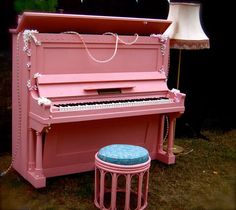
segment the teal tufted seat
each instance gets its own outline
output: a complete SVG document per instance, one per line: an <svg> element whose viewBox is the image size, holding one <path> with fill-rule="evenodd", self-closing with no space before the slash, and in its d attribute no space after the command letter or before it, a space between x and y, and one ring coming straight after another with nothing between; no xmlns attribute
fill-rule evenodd
<svg viewBox="0 0 236 210"><path fill-rule="evenodd" d="M109 145L102 148L98 151L98 158L106 162L115 164L124 165L131 165L140 164L145 162L148 161L149 157L149 153L148 150L140 146L131 145L125 144L111 144L113 145Z"/></svg>

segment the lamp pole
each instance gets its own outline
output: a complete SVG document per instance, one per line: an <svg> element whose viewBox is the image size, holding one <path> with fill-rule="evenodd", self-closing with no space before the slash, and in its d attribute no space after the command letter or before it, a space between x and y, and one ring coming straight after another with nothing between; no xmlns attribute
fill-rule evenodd
<svg viewBox="0 0 236 210"><path fill-rule="evenodd" d="M180 75L181 61L181 55L182 57L181 53L182 55L182 51L183 50L179 49L178 64L177 79L177 81L176 88L179 89Z"/></svg>

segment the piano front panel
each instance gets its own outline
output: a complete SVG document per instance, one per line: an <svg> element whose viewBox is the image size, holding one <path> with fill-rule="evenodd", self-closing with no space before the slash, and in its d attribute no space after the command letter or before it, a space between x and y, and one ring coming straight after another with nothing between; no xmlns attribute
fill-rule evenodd
<svg viewBox="0 0 236 210"><path fill-rule="evenodd" d="M122 93L128 95L126 94L142 93L157 92L158 89L163 92L167 92L168 90L166 83L165 83L161 81L150 81L148 84L144 81L131 81L127 82L123 81L124 82L117 82L85 83L81 83L63 84L59 84L41 85L39 89L39 95L43 97L52 98L56 98L75 97L79 98L85 96L89 97L90 96L99 96L99 91L104 90L112 90L116 89L121 91L119 97L122 97ZM117 97L119 93L114 93L114 96Z"/></svg>
<svg viewBox="0 0 236 210"><path fill-rule="evenodd" d="M163 57L161 53L161 44L158 38L143 37L139 37L136 43L129 45L125 45L119 42L116 54L112 60L106 63L98 63L91 59L86 50L84 45L78 36L66 34L60 36L52 34L45 35L46 38L40 34L36 37L42 42L42 45L37 47L37 55L38 57L35 71L44 74L69 74L92 73L131 72L150 72L159 70L163 64ZM98 60L107 60L113 55L115 48L115 39L113 36L105 35L82 35L88 49L92 56ZM134 40L136 36L126 37L128 36L121 36L122 40L129 41L130 39ZM169 54L167 50L165 54Z"/></svg>
<svg viewBox="0 0 236 210"><path fill-rule="evenodd" d="M52 176L59 175L62 170L64 174L67 168L71 174L73 171L74 173L84 171L93 170L94 166L94 155L100 148L106 145L116 143L140 145L146 147L149 151L151 156L155 157L157 151L158 125L159 115L151 115L149 116L143 116L120 118L116 118L103 120L87 121L76 123L65 123L52 125L50 132L46 134L43 154L43 165L45 176Z"/></svg>

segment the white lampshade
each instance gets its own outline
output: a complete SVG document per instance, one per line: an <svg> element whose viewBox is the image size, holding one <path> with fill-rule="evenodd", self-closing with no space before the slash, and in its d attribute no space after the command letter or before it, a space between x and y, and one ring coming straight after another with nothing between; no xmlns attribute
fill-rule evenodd
<svg viewBox="0 0 236 210"><path fill-rule="evenodd" d="M172 23L168 29L163 34L169 36L170 40L170 47L176 49L201 49L208 48L210 47L209 40L209 39L204 32L201 25L200 18L200 4L196 3L171 2L170 4L168 17L167 19L172 21Z"/></svg>

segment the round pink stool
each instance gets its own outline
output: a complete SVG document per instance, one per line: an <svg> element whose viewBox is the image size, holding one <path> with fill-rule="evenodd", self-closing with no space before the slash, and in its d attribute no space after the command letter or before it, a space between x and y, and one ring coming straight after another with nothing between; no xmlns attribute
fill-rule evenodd
<svg viewBox="0 0 236 210"><path fill-rule="evenodd" d="M120 144L110 145L101 149L95 156L95 198L94 200L95 206L102 210L116 210L120 209L129 210L144 210L147 206L148 191L149 175L149 171L151 159L146 149L142 147L137 146ZM102 153L103 149L108 149L109 152ZM128 151L128 155L125 153Z"/></svg>

